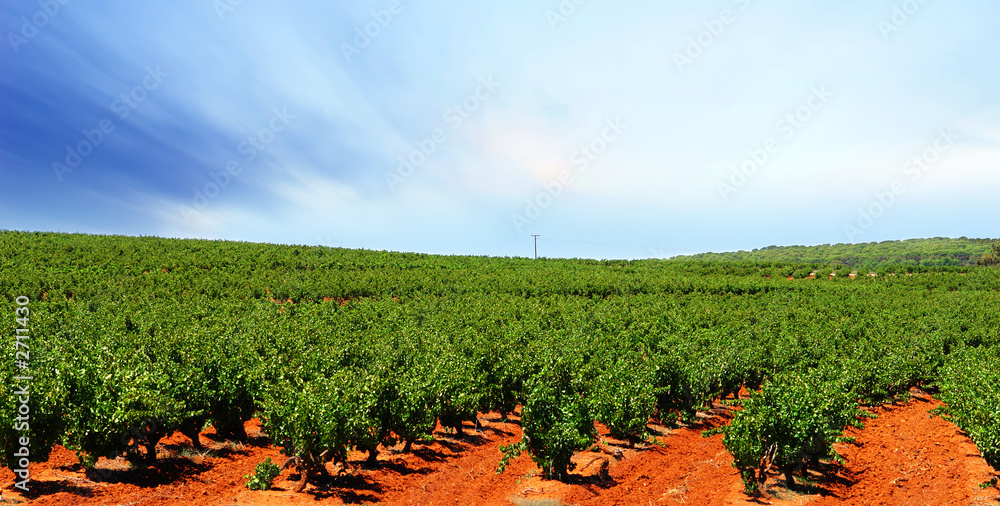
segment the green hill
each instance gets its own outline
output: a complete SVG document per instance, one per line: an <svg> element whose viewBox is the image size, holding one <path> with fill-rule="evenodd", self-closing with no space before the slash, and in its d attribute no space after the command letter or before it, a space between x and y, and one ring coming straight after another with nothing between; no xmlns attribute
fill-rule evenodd
<svg viewBox="0 0 1000 506"><path fill-rule="evenodd" d="M851 267L863 267L873 270L883 266L906 265L924 267L949 266L971 266L991 250L992 239L972 239L964 237L956 239L939 237L930 239L914 239L853 244L827 244L816 246L770 246L750 251L741 251L721 253L706 253L673 258L712 261L751 261L780 263L841 264Z"/></svg>

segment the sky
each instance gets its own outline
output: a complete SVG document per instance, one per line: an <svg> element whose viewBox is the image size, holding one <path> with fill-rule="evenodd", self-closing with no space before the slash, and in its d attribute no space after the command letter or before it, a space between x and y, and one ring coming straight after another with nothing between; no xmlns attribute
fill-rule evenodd
<svg viewBox="0 0 1000 506"><path fill-rule="evenodd" d="M781 245L854 243L923 237L999 237L997 191L1000 187L1000 3L983 0L848 0L836 2L732 0L690 1L512 0L503 2L203 0L149 1L35 0L0 4L0 229L218 239L462 255L533 256L553 257L642 258Z"/></svg>

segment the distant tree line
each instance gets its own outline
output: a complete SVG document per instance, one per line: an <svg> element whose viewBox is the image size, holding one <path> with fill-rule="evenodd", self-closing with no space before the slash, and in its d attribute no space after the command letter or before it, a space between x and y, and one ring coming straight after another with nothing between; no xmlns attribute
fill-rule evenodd
<svg viewBox="0 0 1000 506"><path fill-rule="evenodd" d="M978 261L978 265L993 266L1000 265L1000 240L993 242L992 248L990 252L983 255Z"/></svg>
<svg viewBox="0 0 1000 506"><path fill-rule="evenodd" d="M1000 256L998 244L989 239L974 239L963 237L957 239L937 237L929 239L915 239L854 244L827 244L815 246L770 246L752 250L721 253L706 253L674 258L716 261L748 261L813 264L834 266L841 265L861 271L877 271L882 268L899 266L924 267L940 267L986 265L996 265Z"/></svg>

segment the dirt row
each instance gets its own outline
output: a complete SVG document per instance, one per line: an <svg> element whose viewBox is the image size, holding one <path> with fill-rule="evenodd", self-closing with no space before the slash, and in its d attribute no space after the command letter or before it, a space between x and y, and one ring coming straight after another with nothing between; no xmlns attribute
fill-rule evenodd
<svg viewBox="0 0 1000 506"><path fill-rule="evenodd" d="M188 504L265 505L363 504L376 503L418 505L468 504L529 506L646 504L652 505L685 504L737 505L846 504L977 505L1000 504L1000 491L995 486L982 489L978 485L1000 474L990 468L967 436L950 423L927 412L941 403L915 390L912 402L875 408L876 419L868 420L865 430L850 429L847 435L857 436L855 444L838 444L837 449L847 460L847 465L830 464L800 481L795 491L786 489L776 477L765 486L768 497L751 501L743 492L742 483L722 442L723 435L702 438L701 431L729 423L728 409L718 404L696 426L650 427L663 445L638 445L634 449L614 439L598 424L601 444L574 457L577 466L567 483L543 480L527 454L514 460L503 475L494 473L501 454L496 446L520 441L521 433L517 415L504 423L497 414L481 414L479 430L470 423L463 438L439 429L432 444L414 446L414 452L404 455L393 448L381 453L377 470L362 469L363 454L352 455L347 469L331 468L333 479L292 494L289 470L278 477L271 491L249 491L243 477L268 456L280 465L285 459L261 432L257 419L246 423L250 441L244 444L223 441L210 429L200 435L206 451L196 452L186 437L177 434L160 443L155 467L131 471L125 461L99 461L97 475L86 476L73 453L58 445L47 463L32 466L31 492L26 497L13 487L13 474L7 469L0 470L3 500L43 505L157 505Z"/></svg>

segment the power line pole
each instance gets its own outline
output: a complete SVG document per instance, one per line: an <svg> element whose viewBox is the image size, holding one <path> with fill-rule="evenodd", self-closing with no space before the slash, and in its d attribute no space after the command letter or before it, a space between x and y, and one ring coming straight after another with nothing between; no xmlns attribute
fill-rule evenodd
<svg viewBox="0 0 1000 506"><path fill-rule="evenodd" d="M532 236L534 239L534 258L537 259L537 238L540 236L537 234L532 234Z"/></svg>

